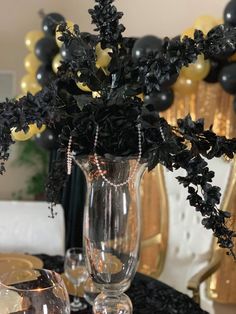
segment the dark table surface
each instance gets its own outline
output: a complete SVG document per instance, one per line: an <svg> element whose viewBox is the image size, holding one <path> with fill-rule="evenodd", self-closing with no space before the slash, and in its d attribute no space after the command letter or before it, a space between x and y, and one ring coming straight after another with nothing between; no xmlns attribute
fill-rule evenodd
<svg viewBox="0 0 236 314"><path fill-rule="evenodd" d="M126 292L131 299L133 304L134 310L134 314L203 314L208 312L203 311L192 299L185 295L166 285L161 282L141 274L137 273L131 285L130 289ZM44 263L44 268L56 271L56 272L61 273L63 272L63 267L64 261L63 257L59 256L37 255L42 259ZM81 311L77 313L84 314L93 314L90 307L87 310Z"/></svg>

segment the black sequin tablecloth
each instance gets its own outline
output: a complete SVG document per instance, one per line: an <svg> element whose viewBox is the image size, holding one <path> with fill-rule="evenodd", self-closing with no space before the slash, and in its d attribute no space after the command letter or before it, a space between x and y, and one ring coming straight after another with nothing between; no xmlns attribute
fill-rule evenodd
<svg viewBox="0 0 236 314"><path fill-rule="evenodd" d="M191 298L162 283L161 282L141 274L137 273L134 279L130 288L126 293L131 299L133 304L134 310L134 314L207 314L207 312L203 311ZM63 272L63 265L64 261L63 257L59 256L36 255L43 260L44 264L44 268L56 271L56 272L61 273ZM77 313L84 314L92 314L91 307L86 310L81 311Z"/></svg>

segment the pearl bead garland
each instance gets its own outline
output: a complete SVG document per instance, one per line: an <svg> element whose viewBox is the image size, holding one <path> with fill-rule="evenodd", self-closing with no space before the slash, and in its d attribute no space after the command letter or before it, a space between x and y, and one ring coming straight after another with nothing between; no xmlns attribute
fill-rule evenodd
<svg viewBox="0 0 236 314"><path fill-rule="evenodd" d="M96 131L94 143L94 157L95 163L100 174L103 180L111 186L117 189L119 187L121 187L127 185L133 178L137 171L138 166L141 160L142 154L142 145L141 140L142 142L141 133L141 126L139 125L137 126L138 132L138 150L139 148L138 158L136 163L131 173L125 181L120 183L116 184L108 179L104 174L104 173L101 168L96 151L97 143L98 142L99 128L97 125L96 130Z"/></svg>
<svg viewBox="0 0 236 314"><path fill-rule="evenodd" d="M72 171L72 153L71 149L72 145L72 137L71 135L68 142L67 151L67 174L70 175L71 175Z"/></svg>
<svg viewBox="0 0 236 314"><path fill-rule="evenodd" d="M128 177L126 181L122 182L123 183L116 184L107 179L104 174L99 163L98 156L96 152L96 149L98 140L99 132L99 128L97 125L96 130L96 131L94 143L94 157L97 168L104 181L108 183L110 185L116 188L123 186L129 183L133 178L137 170L138 164L140 163L142 154L141 132L141 128L140 125L137 126L138 132L138 144L139 152L137 161L131 173ZM71 135L68 142L67 151L67 174L71 176L72 170L72 149L71 151L72 145L72 137ZM163 141L165 141L165 138L162 126L160 126L160 131Z"/></svg>
<svg viewBox="0 0 236 314"><path fill-rule="evenodd" d="M165 141L165 137L162 126L160 126L160 130L161 136L163 140L164 143Z"/></svg>

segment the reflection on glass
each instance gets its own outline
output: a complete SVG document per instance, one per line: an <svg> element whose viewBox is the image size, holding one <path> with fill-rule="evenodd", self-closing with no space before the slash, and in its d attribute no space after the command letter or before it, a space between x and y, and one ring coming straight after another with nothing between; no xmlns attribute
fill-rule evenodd
<svg viewBox="0 0 236 314"><path fill-rule="evenodd" d="M85 282L88 276L88 274L85 265L85 260L83 254L83 249L81 248L69 248L66 253L64 268L65 274L69 281L75 286L76 290L76 292L72 303L71 304L71 311L77 311L85 309L88 306L84 303L82 303L79 297L79 288L81 284L81 283Z"/></svg>
<svg viewBox="0 0 236 314"><path fill-rule="evenodd" d="M70 306L68 294L63 281L58 273L47 270L24 270L20 269L1 275L0 278L0 309L1 313L8 314L14 313L23 314L70 314Z"/></svg>
<svg viewBox="0 0 236 314"><path fill-rule="evenodd" d="M100 291L95 285L90 277L86 280L84 287L84 297L87 302L91 305L93 305L95 299L98 295L100 292Z"/></svg>
<svg viewBox="0 0 236 314"><path fill-rule="evenodd" d="M99 158L99 163L102 171L98 171L95 159L91 158L79 158L75 160L85 173L87 184L87 194L84 218L84 244L86 252L86 261L89 273L94 283L101 291L94 301L93 308L94 313L99 314L113 314L117 313L128 314L132 313L132 304L128 297L124 293L129 286L136 272L139 260L140 238L140 200L139 189L141 177L145 169L145 165L137 163L137 159L114 159ZM105 175L107 181L102 177L101 172ZM126 184L121 184L121 182L126 182Z"/></svg>

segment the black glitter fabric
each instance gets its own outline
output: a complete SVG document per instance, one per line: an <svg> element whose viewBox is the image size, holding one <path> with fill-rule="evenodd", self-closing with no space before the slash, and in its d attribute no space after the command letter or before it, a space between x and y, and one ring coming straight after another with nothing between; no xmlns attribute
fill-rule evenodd
<svg viewBox="0 0 236 314"><path fill-rule="evenodd" d="M132 283L130 288L127 292L127 295L131 298L133 305L134 309L133 313L136 314L207 314L207 312L202 310L191 298L162 283L161 282L141 274L137 273ZM64 260L62 256L36 255L43 260L44 264L44 268L56 271L59 273L63 273L63 266ZM80 311L77 313L84 314L93 314L90 307L84 311Z"/></svg>

